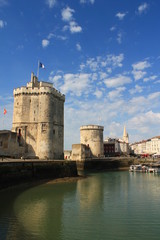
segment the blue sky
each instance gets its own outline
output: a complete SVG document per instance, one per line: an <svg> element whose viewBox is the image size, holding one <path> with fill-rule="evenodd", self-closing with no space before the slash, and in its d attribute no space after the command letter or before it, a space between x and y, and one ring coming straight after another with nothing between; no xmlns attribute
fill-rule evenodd
<svg viewBox="0 0 160 240"><path fill-rule="evenodd" d="M13 89L25 85L30 79L31 72L37 73L38 59L45 65L46 69L40 69L39 79L52 82L56 88L66 95L65 110L65 149L71 149L71 144L80 142L80 125L97 124L104 126L104 137L121 137L123 133L123 127L126 126L131 142L147 139L156 135L160 135L160 66L160 34L159 30L160 14L160 0L144 1L136 0L132 1L126 0L36 0L0 0L0 103L0 129L11 129L13 109ZM7 110L7 115L3 115L4 106Z"/></svg>

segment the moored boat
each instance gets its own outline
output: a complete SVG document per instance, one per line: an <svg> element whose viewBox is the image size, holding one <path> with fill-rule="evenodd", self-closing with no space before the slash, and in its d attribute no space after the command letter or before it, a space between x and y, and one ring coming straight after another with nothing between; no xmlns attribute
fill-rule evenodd
<svg viewBox="0 0 160 240"><path fill-rule="evenodd" d="M138 165L131 165L129 171L134 172L141 172L142 170L142 165L140 164Z"/></svg>

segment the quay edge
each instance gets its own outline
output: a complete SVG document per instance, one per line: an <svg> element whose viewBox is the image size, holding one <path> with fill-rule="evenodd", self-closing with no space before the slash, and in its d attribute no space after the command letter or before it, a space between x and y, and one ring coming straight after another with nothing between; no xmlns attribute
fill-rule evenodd
<svg viewBox="0 0 160 240"><path fill-rule="evenodd" d="M51 180L59 178L72 177L78 177L76 163L75 161L49 160L45 160L41 161L37 160L19 160L14 159L7 161L5 160L0 162L0 189L6 188L11 186L20 184L24 183L33 182L41 180Z"/></svg>

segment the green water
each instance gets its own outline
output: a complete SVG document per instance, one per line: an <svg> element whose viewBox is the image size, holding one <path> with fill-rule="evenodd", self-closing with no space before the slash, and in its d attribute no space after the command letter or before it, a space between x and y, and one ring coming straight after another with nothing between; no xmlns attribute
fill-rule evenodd
<svg viewBox="0 0 160 240"><path fill-rule="evenodd" d="M160 239L160 175L123 172L105 172L91 175L87 178L70 183L44 184L26 189L21 186L6 190L0 192L0 240L6 239L9 240L33 240L45 240L49 239L58 240L106 240L128 240L139 239L144 240Z"/></svg>

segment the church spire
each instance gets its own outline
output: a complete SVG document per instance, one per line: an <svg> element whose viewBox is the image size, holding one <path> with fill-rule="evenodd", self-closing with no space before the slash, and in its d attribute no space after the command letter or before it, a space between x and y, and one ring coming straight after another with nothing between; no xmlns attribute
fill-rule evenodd
<svg viewBox="0 0 160 240"><path fill-rule="evenodd" d="M127 135L127 134L125 125L124 125L123 138L128 136Z"/></svg>
<svg viewBox="0 0 160 240"><path fill-rule="evenodd" d="M129 143L129 136L126 130L125 124L124 126L123 137L123 141L127 143Z"/></svg>

